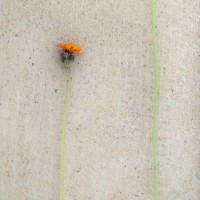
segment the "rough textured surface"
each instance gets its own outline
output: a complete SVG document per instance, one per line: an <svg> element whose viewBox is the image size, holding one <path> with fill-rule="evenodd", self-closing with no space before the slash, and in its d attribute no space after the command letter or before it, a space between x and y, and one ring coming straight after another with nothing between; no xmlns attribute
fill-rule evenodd
<svg viewBox="0 0 200 200"><path fill-rule="evenodd" d="M0 85L0 200L58 200L58 176L60 133L65 91L66 77L66 70L62 69L55 43L70 40L81 46L84 50L84 55L76 60L72 71L73 77L68 116L65 155L64 193L65 199L76 200L153 200L151 132L152 125L153 67L151 24L151 6L150 1L135 0L100 0L76 0L70 1L62 0L36 1L18 0L0 0L0 46L1 50ZM159 200L198 200L200 195L200 136L199 132L200 106L200 17L200 0L158 0L156 5L158 34L158 44L160 67L160 83L158 123Z"/></svg>

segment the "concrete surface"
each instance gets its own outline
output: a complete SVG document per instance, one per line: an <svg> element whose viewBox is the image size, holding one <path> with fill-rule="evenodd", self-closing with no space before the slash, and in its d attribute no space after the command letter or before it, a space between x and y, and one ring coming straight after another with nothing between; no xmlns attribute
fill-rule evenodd
<svg viewBox="0 0 200 200"><path fill-rule="evenodd" d="M67 136L65 148L64 175L64 200L153 200L151 131L152 125L153 68L151 24L151 1L135 0L81 0L51 0L47 1L33 0L0 0L0 22L1 26L0 37L0 57L0 142L0 200L58 200L58 176L60 133L66 81L66 71L61 67L58 52L54 45L58 42L73 41L84 49L84 55L75 60L72 71L73 76L67 125ZM156 4L158 36L158 44L160 68L160 83L158 123L159 200L200 200L200 87L200 0L157 0Z"/></svg>

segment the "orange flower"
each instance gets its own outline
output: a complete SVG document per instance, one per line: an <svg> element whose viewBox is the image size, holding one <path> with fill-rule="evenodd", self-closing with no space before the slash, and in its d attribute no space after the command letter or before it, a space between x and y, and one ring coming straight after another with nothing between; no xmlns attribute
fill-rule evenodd
<svg viewBox="0 0 200 200"><path fill-rule="evenodd" d="M63 44L65 43L57 44L57 47L70 52L74 54L78 54L77 55L81 54L81 48L80 47L76 45L71 42L67 42L69 43Z"/></svg>

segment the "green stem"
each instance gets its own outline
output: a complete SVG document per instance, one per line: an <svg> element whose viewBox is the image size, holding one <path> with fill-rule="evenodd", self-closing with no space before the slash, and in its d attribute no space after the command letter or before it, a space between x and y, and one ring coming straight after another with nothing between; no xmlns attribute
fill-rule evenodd
<svg viewBox="0 0 200 200"><path fill-rule="evenodd" d="M152 0L152 27L153 43L154 61L154 71L155 75L154 80L154 96L153 115L153 125L152 138L153 156L153 161L154 179L154 200L157 200L158 198L158 181L157 162L157 147L156 142L157 118L158 100L159 81L159 74L158 67L159 69L158 60L157 42L156 29L156 23L155 4L155 0Z"/></svg>
<svg viewBox="0 0 200 200"><path fill-rule="evenodd" d="M65 137L66 123L67 114L69 99L69 95L70 87L71 77L67 79L66 91L66 95L64 108L62 124L61 135L60 152L60 174L59 191L59 200L63 200L63 166L64 150Z"/></svg>

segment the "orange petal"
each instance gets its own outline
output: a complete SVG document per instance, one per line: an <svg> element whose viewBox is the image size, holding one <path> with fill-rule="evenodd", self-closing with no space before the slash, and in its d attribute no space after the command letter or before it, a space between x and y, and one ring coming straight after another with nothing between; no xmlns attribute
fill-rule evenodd
<svg viewBox="0 0 200 200"><path fill-rule="evenodd" d="M66 44L57 44L57 47L63 49L68 50L66 48Z"/></svg>
<svg viewBox="0 0 200 200"><path fill-rule="evenodd" d="M64 44L60 43L62 44L57 44L57 47L62 49L67 50L75 54L80 54L81 52L81 48L80 47L76 45L71 42L66 43L68 44Z"/></svg>

